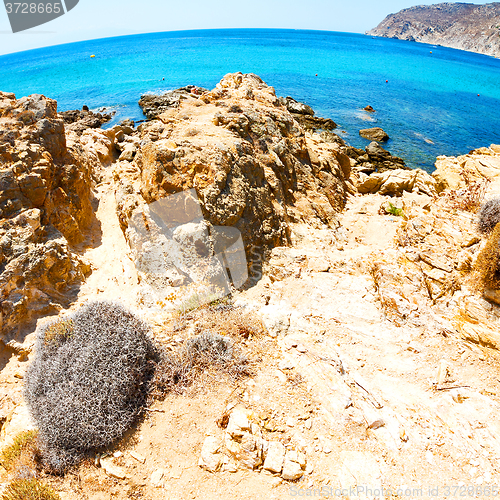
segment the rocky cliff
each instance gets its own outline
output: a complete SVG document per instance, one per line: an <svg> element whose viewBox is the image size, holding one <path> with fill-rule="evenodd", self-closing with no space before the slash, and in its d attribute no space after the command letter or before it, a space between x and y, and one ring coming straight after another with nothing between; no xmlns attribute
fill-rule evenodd
<svg viewBox="0 0 500 500"><path fill-rule="evenodd" d="M438 45L500 57L500 3L493 3L480 5L465 3L441 3L433 5L422 5L404 9L397 13L388 15L377 27L367 32L368 35L379 36Z"/></svg>
<svg viewBox="0 0 500 500"><path fill-rule="evenodd" d="M0 449L10 444L20 431L34 428L22 398L23 377L33 357L34 319L39 327L55 316L62 318L92 299L119 300L149 322L156 342L174 355L184 350L198 333L217 332L243 351L252 371L235 381L210 368L192 393L179 386L162 401L154 402L132 438L81 466L77 482L73 473L63 477L41 475L65 500L116 498L176 498L181 490L193 498L240 498L304 496L321 489L328 497L354 488L359 497L390 496L424 496L431 484L445 495L451 484L475 485L474 496L493 491L498 483L500 385L497 374L500 360L500 299L498 290L479 291L474 267L487 244L470 209L483 195L494 196L500 183L500 147L492 145L457 158L438 157L435 174L409 169L374 142L363 151L346 146L333 132L318 130L321 119L300 123L300 115L315 117L311 111L292 100L277 98L273 89L254 74L227 74L213 90L179 91L179 99L146 99L151 120L136 128L129 122L100 131L86 113L75 113L66 128L54 101L38 95L16 100L12 94L0 94L0 295L2 315L0 354ZM158 238L169 232L196 256L198 264L216 250L206 231L223 227L240 231L251 269L258 271L252 286L234 291L224 302L182 309L178 299L191 275L169 256L173 242ZM171 272L161 284L167 296L157 304L144 291L149 278L141 269L141 260L153 246L165 245L163 265ZM200 212L188 221L163 218L161 203L183 192L198 197ZM137 220L154 235L137 253L139 236ZM15 475L0 466L0 495ZM176 214L186 214L189 198L174 198L183 209ZM172 373L172 385L182 374L182 365ZM38 473L23 463L23 475Z"/></svg>

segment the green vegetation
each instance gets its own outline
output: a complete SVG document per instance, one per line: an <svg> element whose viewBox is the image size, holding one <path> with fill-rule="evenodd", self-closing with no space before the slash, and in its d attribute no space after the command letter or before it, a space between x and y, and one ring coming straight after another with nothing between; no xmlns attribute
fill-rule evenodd
<svg viewBox="0 0 500 500"><path fill-rule="evenodd" d="M389 203L389 207L385 209L387 213L397 216L404 216L404 214L403 209L397 207L390 202Z"/></svg>
<svg viewBox="0 0 500 500"><path fill-rule="evenodd" d="M60 496L49 486L45 485L34 479L18 479L11 482L1 496L1 500L60 500Z"/></svg>

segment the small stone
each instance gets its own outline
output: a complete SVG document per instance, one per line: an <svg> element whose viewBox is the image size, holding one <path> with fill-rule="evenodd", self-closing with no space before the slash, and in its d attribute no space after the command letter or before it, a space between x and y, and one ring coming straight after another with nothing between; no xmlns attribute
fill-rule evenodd
<svg viewBox="0 0 500 500"><path fill-rule="evenodd" d="M123 468L115 465L111 458L100 458L100 464L108 476L113 477L117 479L123 479L127 476Z"/></svg>
<svg viewBox="0 0 500 500"><path fill-rule="evenodd" d="M285 454L286 450L283 444L277 441L270 441L268 447L267 454L265 459L263 467L264 469L274 473L279 473L282 471Z"/></svg>
<svg viewBox="0 0 500 500"><path fill-rule="evenodd" d="M113 453L113 456L116 458L118 458L122 456L124 454L120 451L117 451Z"/></svg>
<svg viewBox="0 0 500 500"><path fill-rule="evenodd" d="M312 419L310 418L308 419L304 422L305 429L310 430L312 427Z"/></svg>
<svg viewBox="0 0 500 500"><path fill-rule="evenodd" d="M218 471L222 463L223 456L219 453L221 445L220 439L213 436L208 436L205 440L202 447L201 454L198 464L201 467L210 472L214 472Z"/></svg>
<svg viewBox="0 0 500 500"><path fill-rule="evenodd" d="M251 424L248 418L248 414L240 409L234 409L230 415L226 431L232 438L241 438L245 431L251 431Z"/></svg>
<svg viewBox="0 0 500 500"><path fill-rule="evenodd" d="M381 427L385 426L385 422L381 419L376 419L378 420L375 420L369 424L368 429L376 430L377 429Z"/></svg>
<svg viewBox="0 0 500 500"><path fill-rule="evenodd" d="M136 460L144 464L146 460L146 457L134 451L130 451L130 455Z"/></svg>
<svg viewBox="0 0 500 500"><path fill-rule="evenodd" d="M302 353L306 353L307 352L307 348L301 344L298 344L296 348L298 352Z"/></svg>
<svg viewBox="0 0 500 500"><path fill-rule="evenodd" d="M271 480L271 486L272 488L276 488L277 487L283 483L283 481L281 478L277 477L273 477Z"/></svg>
<svg viewBox="0 0 500 500"><path fill-rule="evenodd" d="M284 462L283 466L283 470L281 475L283 479L292 481L300 478L304 475L304 471L300 464L296 461L292 460L292 459L296 458L296 452L287 452Z"/></svg>
<svg viewBox="0 0 500 500"><path fill-rule="evenodd" d="M439 364L438 369L437 377L437 381L438 387L446 382L449 376L449 368L447 363L446 360L442 359Z"/></svg>
<svg viewBox="0 0 500 500"><path fill-rule="evenodd" d="M154 488L155 487L160 487L162 478L163 478L165 470L160 468L161 469L156 469L151 475L150 481Z"/></svg>

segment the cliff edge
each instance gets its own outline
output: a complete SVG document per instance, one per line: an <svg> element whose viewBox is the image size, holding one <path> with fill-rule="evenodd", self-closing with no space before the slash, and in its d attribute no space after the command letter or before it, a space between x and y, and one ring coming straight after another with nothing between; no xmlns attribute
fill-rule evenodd
<svg viewBox="0 0 500 500"><path fill-rule="evenodd" d="M446 3L431 5L422 5L404 9L395 14L390 14L375 28L367 32L367 35L378 36L441 45L447 47L490 55L496 57L500 56L500 3L493 3L481 5L466 3Z"/></svg>

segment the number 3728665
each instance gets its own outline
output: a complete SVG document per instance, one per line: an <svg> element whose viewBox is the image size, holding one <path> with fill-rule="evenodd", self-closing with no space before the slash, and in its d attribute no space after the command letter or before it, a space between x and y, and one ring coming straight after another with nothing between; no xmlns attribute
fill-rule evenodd
<svg viewBox="0 0 500 500"><path fill-rule="evenodd" d="M62 8L61 3L57 2L53 3L6 3L7 13L10 14L14 13L17 14L36 14L34 13L42 14L46 13L47 14L58 14L62 12Z"/></svg>

